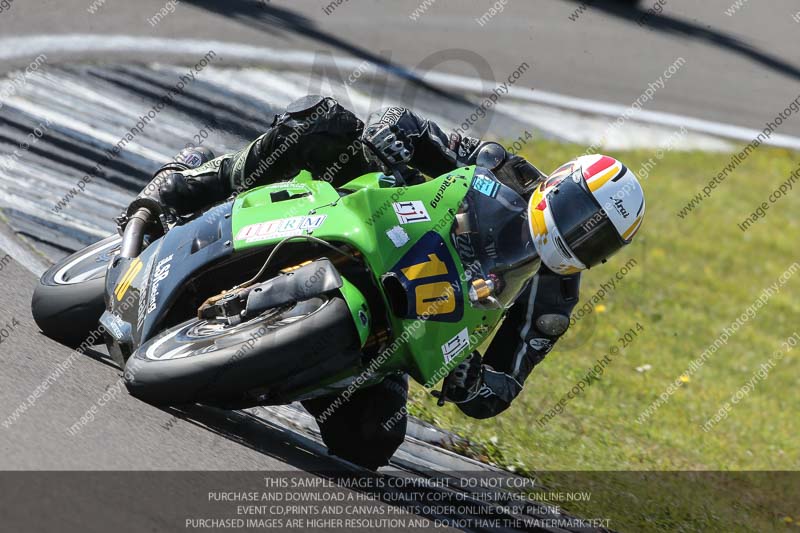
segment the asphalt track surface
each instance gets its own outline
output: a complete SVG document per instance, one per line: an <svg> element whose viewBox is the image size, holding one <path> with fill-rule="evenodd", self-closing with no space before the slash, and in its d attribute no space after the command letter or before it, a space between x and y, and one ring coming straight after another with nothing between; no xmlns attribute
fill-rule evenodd
<svg viewBox="0 0 800 533"><path fill-rule="evenodd" d="M161 0L130 2L108 0L93 14L87 13L88 0L17 2L0 15L0 36L80 33L212 39L294 50L298 49L373 59L387 57L396 65L475 76L475 68L462 61L439 61L450 56L442 50L463 49L485 58L498 81L524 61L533 65L519 85L566 95L628 105L679 56L687 62L645 108L760 129L798 96L800 25L792 16L800 9L792 0L775 0L768 4L749 2L731 17L725 14L732 1L662 0L663 12L652 14L642 26L637 22L657 0L643 0L637 8L626 2L595 0L574 21L569 18L582 4L576 0L504 0L504 10L480 25L474 20L483 16L494 2L467 0L436 0L414 21L410 17L421 1L345 0L328 14L323 10L331 1L186 0L153 28L147 21L167 4ZM783 124L780 133L800 136L800 121L795 118ZM154 58L127 55L126 59L148 61ZM91 59L107 62L110 54L105 53Z"/></svg>

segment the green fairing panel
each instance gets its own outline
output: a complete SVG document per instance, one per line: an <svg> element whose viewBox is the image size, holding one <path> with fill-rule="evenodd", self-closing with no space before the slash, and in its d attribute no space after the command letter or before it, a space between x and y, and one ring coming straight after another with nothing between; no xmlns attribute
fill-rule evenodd
<svg viewBox="0 0 800 533"><path fill-rule="evenodd" d="M309 234L327 241L345 243L359 250L365 258L376 283L385 275L393 276L402 282L407 292L409 312L402 316L393 315L386 300L386 310L371 309L372 313L387 312L392 330L392 340L387 350L378 355L373 367L381 371L406 371L418 382L432 386L437 382L486 339L501 318L501 311L477 309L470 305L463 267L450 239L450 231L456 211L471 184L474 167L465 167L423 184L407 187L386 187L385 176L379 173L365 175L341 187L350 193L342 197L328 182L310 180L305 172L290 182L262 186L240 195L234 205L233 224L234 246L236 251L271 246L290 235ZM360 307L363 296L347 287L342 291L352 312Z"/></svg>

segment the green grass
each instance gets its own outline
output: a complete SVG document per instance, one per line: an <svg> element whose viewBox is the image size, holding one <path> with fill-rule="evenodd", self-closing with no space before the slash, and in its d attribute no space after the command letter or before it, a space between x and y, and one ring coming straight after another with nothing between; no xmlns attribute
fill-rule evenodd
<svg viewBox="0 0 800 533"><path fill-rule="evenodd" d="M610 152L635 172L651 157L658 163L643 184L647 198L647 217L635 241L607 263L583 275L581 298L589 298L631 258L638 264L605 299L603 312L596 311L576 324L528 379L524 391L507 412L484 422L467 418L453 405L437 409L434 398L413 399L411 412L484 445L488 459L523 472L570 471L667 471L800 470L800 441L796 424L800 410L800 347L787 353L774 369L708 433L700 428L794 332L800 331L800 304L795 297L800 284L800 272L699 369L644 424L636 419L762 292L798 258L798 220L800 192L794 190L769 208L766 216L744 233L737 227L800 163L797 152L761 147L684 220L676 213L730 161L730 153L667 152L660 161L652 151ZM728 477L712 474L698 476L692 492L687 481L661 474L644 484L631 475L552 474L544 478L579 491L581 483L598 488L592 503L574 508L585 515L612 517L612 528L627 530L703 530L770 530L788 517L800 522L800 509L786 500L786 487L761 475L742 479L744 485L712 497L709 491L731 483ZM604 375L567 404L565 410L541 429L536 423L637 321L645 328L631 345L616 356ZM582 147L543 141L528 144L525 155L547 172L584 151ZM656 508L641 509L642 501L648 501ZM647 364L650 371L636 371Z"/></svg>

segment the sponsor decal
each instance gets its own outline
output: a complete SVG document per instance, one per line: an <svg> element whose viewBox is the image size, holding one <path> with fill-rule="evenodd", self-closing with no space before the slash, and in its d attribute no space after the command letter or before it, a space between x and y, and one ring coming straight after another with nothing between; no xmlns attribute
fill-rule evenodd
<svg viewBox="0 0 800 533"><path fill-rule="evenodd" d="M269 190L273 189L282 191L286 191L291 194L298 194L299 192L308 193L313 193L312 189L303 183L295 183L293 182L289 183L283 182L279 182L281 183L276 183L264 185L259 188Z"/></svg>
<svg viewBox="0 0 800 533"><path fill-rule="evenodd" d="M477 394L477 396L479 396L483 398L490 398L494 393L492 389L485 384L483 384Z"/></svg>
<svg viewBox="0 0 800 533"><path fill-rule="evenodd" d="M469 346L469 338L468 329L466 327L444 344L441 346L445 364L449 363Z"/></svg>
<svg viewBox="0 0 800 533"><path fill-rule="evenodd" d="M389 107L385 112L380 118L379 123L389 125L393 125L397 123L403 115L405 111L405 109L401 107Z"/></svg>
<svg viewBox="0 0 800 533"><path fill-rule="evenodd" d="M182 158L184 163L186 163L189 167L194 168L200 166L203 162L202 157L198 153L194 152L189 152L184 154Z"/></svg>
<svg viewBox="0 0 800 533"><path fill-rule="evenodd" d="M470 235L466 234L454 235L454 245L465 269L464 275L467 280L471 280L476 275L478 275L483 271L474 249Z"/></svg>
<svg viewBox="0 0 800 533"><path fill-rule="evenodd" d="M157 308L157 301L159 293L159 283L169 276L173 255L171 254L157 263L154 272L149 295L147 300L148 302L147 314L149 314Z"/></svg>
<svg viewBox="0 0 800 533"><path fill-rule="evenodd" d="M421 237L398 262L388 271L395 274L405 290L408 301L407 311L400 316L411 319L417 318L427 320L445 322L458 322L463 316L464 299L462 285L454 259L441 236L437 232L430 231Z"/></svg>
<svg viewBox="0 0 800 533"><path fill-rule="evenodd" d="M432 221L425 207L421 201L406 201L404 202L393 202L393 208L401 225L402 224L406 224L430 221Z"/></svg>
<svg viewBox="0 0 800 533"><path fill-rule="evenodd" d="M204 174L213 173L218 171L221 165L224 158L220 157L212 160L198 167L186 170L181 172L185 176L198 176Z"/></svg>
<svg viewBox="0 0 800 533"><path fill-rule="evenodd" d="M150 279L155 261L155 257L154 259L149 261L143 277L143 284L140 290L140 295L137 312L137 329L141 332L147 313L147 303L148 299L146 296L150 288Z"/></svg>
<svg viewBox="0 0 800 533"><path fill-rule="evenodd" d="M472 183L472 188L481 193L492 198L496 196L500 186L499 183L486 176L476 175Z"/></svg>
<svg viewBox="0 0 800 533"><path fill-rule="evenodd" d="M396 226L386 231L387 235L394 245L395 247L399 248L403 246L408 243L410 239L408 235L404 229L400 226Z"/></svg>
<svg viewBox="0 0 800 533"><path fill-rule="evenodd" d="M548 339L544 338L533 338L528 341L529 346L533 349L539 351L549 352L553 345L552 341Z"/></svg>
<svg viewBox="0 0 800 533"><path fill-rule="evenodd" d="M249 243L304 234L304 232L310 232L320 227L328 216L326 215L310 215L306 216L298 216L274 220L246 226L239 231L235 240L243 240Z"/></svg>
<svg viewBox="0 0 800 533"><path fill-rule="evenodd" d="M453 176L447 176L444 181L440 186L430 203L431 207L436 208L439 202L443 199L445 191L452 185L457 181Z"/></svg>
<svg viewBox="0 0 800 533"><path fill-rule="evenodd" d="M613 199L613 205L616 211L624 218L628 218L630 215L628 211L625 208L623 201L620 199L616 199L610 198Z"/></svg>
<svg viewBox="0 0 800 533"><path fill-rule="evenodd" d="M368 316L366 312L362 309L360 309L358 313L358 316L361 323L363 327L367 327L368 323Z"/></svg>
<svg viewBox="0 0 800 533"><path fill-rule="evenodd" d="M118 315L112 313L108 315L108 319L104 325L109 329L111 333L117 340L121 340L123 338L123 334L120 326L123 322Z"/></svg>

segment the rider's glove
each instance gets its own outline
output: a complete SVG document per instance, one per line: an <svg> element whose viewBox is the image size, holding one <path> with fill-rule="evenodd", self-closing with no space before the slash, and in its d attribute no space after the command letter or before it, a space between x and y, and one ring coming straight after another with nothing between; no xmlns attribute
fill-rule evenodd
<svg viewBox="0 0 800 533"><path fill-rule="evenodd" d="M180 197L176 190L176 183L182 183L183 178L176 170L183 170L179 168L173 168L166 164L154 177L151 181L121 215L115 219L118 227L118 231L122 234L127 224L129 218L142 204L143 199L146 204L156 209L158 213L164 216L167 222L175 221L177 214L176 206Z"/></svg>
<svg viewBox="0 0 800 533"><path fill-rule="evenodd" d="M214 159L214 152L204 147L189 146L180 151L172 160L157 170L149 184L141 192L127 210L117 220L119 231L123 231L129 216L144 204L151 206L167 223L176 220L178 215L186 214L205 207L218 198L225 196L217 173L213 171L191 178L191 183L181 172L197 168Z"/></svg>
<svg viewBox="0 0 800 533"><path fill-rule="evenodd" d="M475 350L470 357L462 362L452 371L448 377L448 387L445 393L445 399L454 403L461 403L469 401L476 397L481 386L482 382L481 378L482 374L481 357L479 353Z"/></svg>
<svg viewBox="0 0 800 533"><path fill-rule="evenodd" d="M407 165L413 154L413 146L404 132L396 125L377 124L366 129L362 136L363 149L367 160L383 170L385 174L391 174L397 168Z"/></svg>

